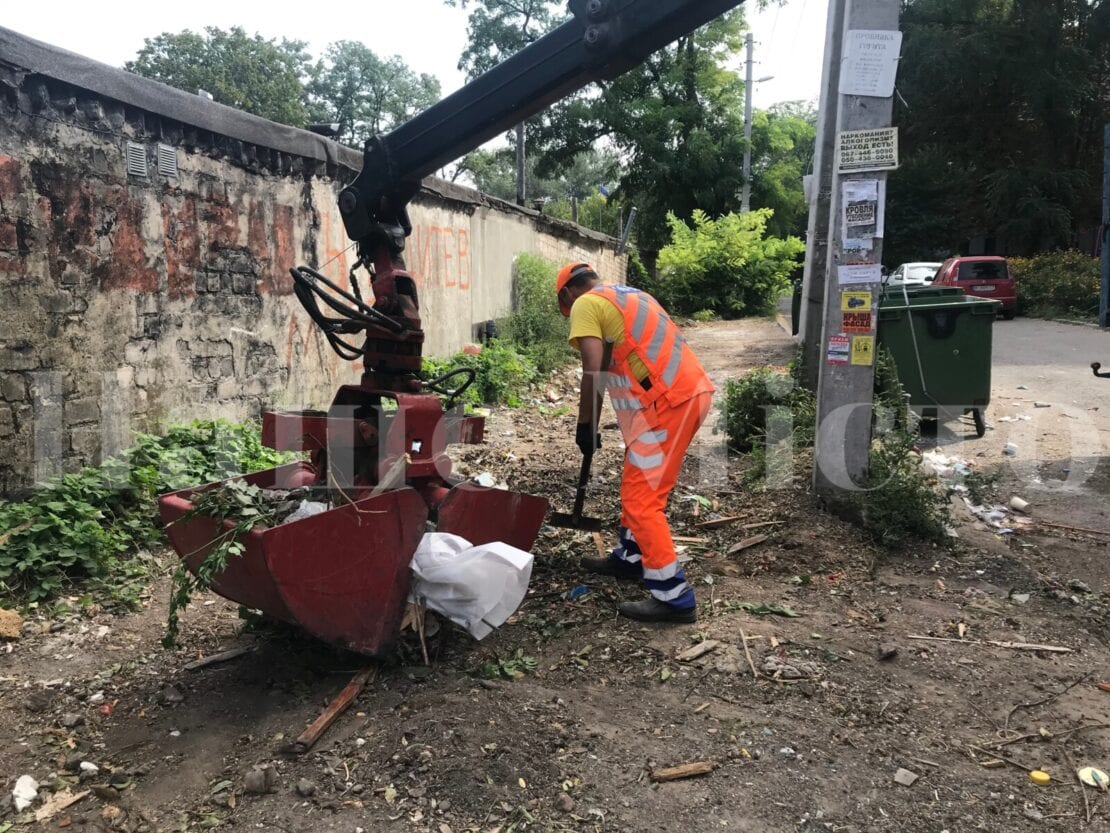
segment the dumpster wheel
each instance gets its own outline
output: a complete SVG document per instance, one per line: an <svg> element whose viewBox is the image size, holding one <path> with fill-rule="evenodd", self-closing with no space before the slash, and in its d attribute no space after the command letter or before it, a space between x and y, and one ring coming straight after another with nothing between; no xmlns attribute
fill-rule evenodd
<svg viewBox="0 0 1110 833"><path fill-rule="evenodd" d="M975 426L976 436L981 439L986 433L986 426L982 408L975 408L970 410Z"/></svg>

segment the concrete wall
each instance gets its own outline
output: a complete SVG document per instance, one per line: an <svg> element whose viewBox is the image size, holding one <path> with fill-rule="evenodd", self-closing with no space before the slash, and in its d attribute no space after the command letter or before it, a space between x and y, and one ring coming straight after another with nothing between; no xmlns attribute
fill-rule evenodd
<svg viewBox="0 0 1110 833"><path fill-rule="evenodd" d="M53 473L76 470L128 445L132 430L156 430L162 423L206 416L253 418L266 406L319 407L328 404L337 385L357 380L360 369L335 355L293 297L288 267L306 262L345 286L349 264L348 243L335 204L338 191L360 164L361 155L309 133L278 126L0 29L0 495L18 493ZM414 227L405 258L419 285L428 354L450 354L472 339L475 324L504 314L510 307L513 261L520 252L591 260L607 280L619 283L626 267L612 239L431 179L411 207ZM128 147L148 160L147 176L128 173ZM159 156L176 162L176 175L158 170Z"/></svg>

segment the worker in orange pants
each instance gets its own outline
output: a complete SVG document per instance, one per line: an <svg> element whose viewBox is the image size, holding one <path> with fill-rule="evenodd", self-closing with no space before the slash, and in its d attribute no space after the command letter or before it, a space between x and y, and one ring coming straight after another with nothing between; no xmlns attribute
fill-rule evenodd
<svg viewBox="0 0 1110 833"><path fill-rule="evenodd" d="M570 341L581 354L584 369L575 441L584 455L601 447L597 424L601 395L608 389L626 447L621 494L622 514L619 544L608 558L585 558L581 564L589 571L621 578L642 578L651 595L646 600L621 604L620 614L643 622L696 622L696 600L677 558L664 510L679 475L686 450L709 411L714 388L699 361L665 311L648 293L629 287L603 286L589 263L567 263L558 275L556 289L561 311L570 318Z"/></svg>

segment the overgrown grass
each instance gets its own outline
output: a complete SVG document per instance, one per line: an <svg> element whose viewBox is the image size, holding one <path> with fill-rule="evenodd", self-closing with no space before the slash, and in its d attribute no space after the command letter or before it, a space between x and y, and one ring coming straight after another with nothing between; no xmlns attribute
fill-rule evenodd
<svg viewBox="0 0 1110 833"><path fill-rule="evenodd" d="M133 607L146 575L147 563L138 552L163 541L155 499L162 493L277 465L290 457L262 446L258 424L237 424L222 420L205 420L170 427L164 436L138 434L131 449L99 465L51 480L25 501L0 503L0 602L18 605L43 601L80 584L105 601Z"/></svg>

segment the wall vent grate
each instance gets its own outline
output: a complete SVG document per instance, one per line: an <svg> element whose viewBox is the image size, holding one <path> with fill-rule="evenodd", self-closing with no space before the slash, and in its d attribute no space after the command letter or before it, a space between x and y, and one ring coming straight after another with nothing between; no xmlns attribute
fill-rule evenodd
<svg viewBox="0 0 1110 833"><path fill-rule="evenodd" d="M166 177L175 178L179 176L177 157L177 149L169 145L158 143L157 148L158 170L160 174Z"/></svg>
<svg viewBox="0 0 1110 833"><path fill-rule="evenodd" d="M148 177L148 170L146 150L144 145L140 143L128 141L126 148L126 159L127 171L129 175L140 177Z"/></svg>

